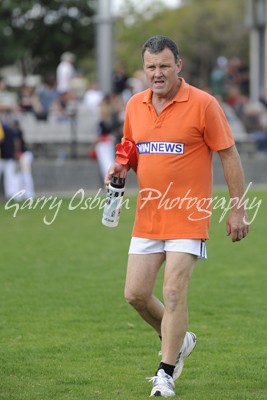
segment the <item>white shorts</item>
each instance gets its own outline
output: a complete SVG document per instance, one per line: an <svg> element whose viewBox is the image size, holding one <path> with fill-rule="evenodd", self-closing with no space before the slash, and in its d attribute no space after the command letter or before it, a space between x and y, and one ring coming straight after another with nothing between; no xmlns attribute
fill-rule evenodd
<svg viewBox="0 0 267 400"><path fill-rule="evenodd" d="M206 245L204 240L200 239L186 239L164 240L158 240L143 238L136 237L132 237L128 254L141 254L164 253L169 251L178 252L182 252L191 254L195 255L200 259L207 259Z"/></svg>

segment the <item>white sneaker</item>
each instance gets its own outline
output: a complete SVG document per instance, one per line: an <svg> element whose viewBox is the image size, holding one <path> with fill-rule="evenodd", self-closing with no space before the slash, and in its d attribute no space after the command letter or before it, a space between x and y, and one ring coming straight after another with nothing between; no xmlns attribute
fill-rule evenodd
<svg viewBox="0 0 267 400"><path fill-rule="evenodd" d="M174 381L179 378L182 372L183 368L183 359L187 357L191 354L194 349L196 345L196 341L197 339L195 334L191 332L186 332L182 346L177 358L173 375L173 379Z"/></svg>
<svg viewBox="0 0 267 400"><path fill-rule="evenodd" d="M174 385L174 381L172 377L165 373L164 369L160 369L157 373L157 375L151 378L149 378L149 381L152 382L153 386L150 396L151 398L152 396L159 397L171 397L175 396Z"/></svg>

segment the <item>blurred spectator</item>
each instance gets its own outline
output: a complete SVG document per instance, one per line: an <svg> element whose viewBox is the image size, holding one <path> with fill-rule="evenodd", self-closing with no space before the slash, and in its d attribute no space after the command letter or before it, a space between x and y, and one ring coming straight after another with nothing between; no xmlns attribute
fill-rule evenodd
<svg viewBox="0 0 267 400"><path fill-rule="evenodd" d="M126 84L126 88L122 93L123 98L125 105L131 97L131 96L144 90L148 87L146 83L146 80L144 72L140 70L137 70L133 75L132 77L128 78Z"/></svg>
<svg viewBox="0 0 267 400"><path fill-rule="evenodd" d="M239 70L241 66L241 60L238 56L234 56L229 59L227 71L227 79L229 83L230 84L234 84L239 85L240 81L240 77Z"/></svg>
<svg viewBox="0 0 267 400"><path fill-rule="evenodd" d="M235 111L238 117L242 119L243 117L243 112L244 104L248 101L248 97L241 93L239 86L237 84L233 84L228 87L228 92L225 100L227 104L231 106Z"/></svg>
<svg viewBox="0 0 267 400"><path fill-rule="evenodd" d="M88 82L88 81L83 75L82 71L76 70L75 71L75 75L71 82L71 87L78 101L82 101L84 94L87 88Z"/></svg>
<svg viewBox="0 0 267 400"><path fill-rule="evenodd" d="M19 148L19 144L17 132L15 128L5 122L1 122L2 128L4 132L4 137L0 144L0 151L1 155L0 164L0 175L3 175L4 191L5 198L9 198L14 196L18 193L19 189L19 177L17 173L17 167L15 157L17 152Z"/></svg>
<svg viewBox="0 0 267 400"><path fill-rule="evenodd" d="M122 63L114 72L112 77L113 89L113 93L118 94L122 94L123 92L127 87L127 81L129 77L128 77L125 66Z"/></svg>
<svg viewBox="0 0 267 400"><path fill-rule="evenodd" d="M239 85L241 93L246 96L249 96L250 91L249 70L248 66L242 63L239 69Z"/></svg>
<svg viewBox="0 0 267 400"><path fill-rule="evenodd" d="M142 91L143 91L148 88L144 71L140 70L138 70L134 72L133 76L128 79L127 82L128 87L132 88L131 89L132 95L133 95Z"/></svg>
<svg viewBox="0 0 267 400"><path fill-rule="evenodd" d="M16 158L19 160L19 165L18 180L19 190L24 190L25 192L22 198L27 199L35 196L34 188L34 184L32 174L32 169L33 155L31 151L29 151L25 143L23 131L18 121L14 121L14 126L17 132L17 136L18 142Z"/></svg>
<svg viewBox="0 0 267 400"><path fill-rule="evenodd" d="M265 90L263 89L260 94L260 96L259 101L263 104L267 111L267 89Z"/></svg>
<svg viewBox="0 0 267 400"><path fill-rule="evenodd" d="M100 173L101 183L104 184L104 179L108 169L110 165L114 162L115 158L115 148L114 141L115 143L114 130L114 110L112 102L112 98L110 95L106 95L103 99L100 105L99 116L98 133L98 137L95 146L96 157L98 162Z"/></svg>
<svg viewBox="0 0 267 400"><path fill-rule="evenodd" d="M248 101L244 106L243 111L243 122L245 126L246 130L251 138L255 140L257 144L258 150L262 155L267 156L267 126L265 125L266 121L266 110L263 104L259 102L252 102Z"/></svg>
<svg viewBox="0 0 267 400"><path fill-rule="evenodd" d="M14 112L17 110L18 106L17 98L16 94L8 90L4 81L5 80L0 80L0 113L4 114Z"/></svg>
<svg viewBox="0 0 267 400"><path fill-rule="evenodd" d="M66 52L62 54L60 63L58 65L56 71L57 85L57 89L59 96L62 108L64 109L68 100L70 94L72 90L72 80L74 77L76 72L73 65L75 61L75 55L69 52Z"/></svg>
<svg viewBox="0 0 267 400"><path fill-rule="evenodd" d="M0 124L0 145L3 140L4 138L4 132L3 127L1 121ZM0 160L1 158L1 146L0 148ZM1 173L0 174L0 179L1 177ZM1 160L0 162L1 164ZM1 168L0 170L1 171Z"/></svg>
<svg viewBox="0 0 267 400"><path fill-rule="evenodd" d="M216 64L211 73L211 77L212 93L215 96L222 96L223 99L225 99L227 92L227 82L226 77L228 60L223 56L219 56L216 61Z"/></svg>
<svg viewBox="0 0 267 400"><path fill-rule="evenodd" d="M242 118L243 106L249 96L249 72L248 68L242 61L238 56L233 56L228 61L225 57L221 56L216 60L216 64L211 73L210 79L211 81L211 93L215 96L221 96L226 103L232 107L233 107L239 118Z"/></svg>
<svg viewBox="0 0 267 400"><path fill-rule="evenodd" d="M115 139L115 143L120 143L123 133L123 127L125 115L125 108L126 104L123 95L114 93L111 97L112 111L112 122L113 132Z"/></svg>
<svg viewBox="0 0 267 400"><path fill-rule="evenodd" d="M4 138L4 132L1 122L0 125L0 144Z"/></svg>
<svg viewBox="0 0 267 400"><path fill-rule="evenodd" d="M51 77L47 77L41 86L37 88L35 94L33 103L34 113L37 120L43 121L47 121L49 114L53 107L58 101L57 93L55 85L55 80Z"/></svg>
<svg viewBox="0 0 267 400"><path fill-rule="evenodd" d="M249 94L249 70L248 68L242 61L238 56L233 56L229 61L227 69L227 79L229 86L234 85L238 86L239 89L241 94L248 96Z"/></svg>
<svg viewBox="0 0 267 400"><path fill-rule="evenodd" d="M99 114L99 107L104 97L104 93L100 90L97 83L93 81L89 86L84 95L83 99L83 103L85 107L89 109L93 113L97 115Z"/></svg>
<svg viewBox="0 0 267 400"><path fill-rule="evenodd" d="M34 92L33 88L27 85L23 85L20 91L19 96L19 106L21 111L24 112L32 112L33 110L33 98Z"/></svg>

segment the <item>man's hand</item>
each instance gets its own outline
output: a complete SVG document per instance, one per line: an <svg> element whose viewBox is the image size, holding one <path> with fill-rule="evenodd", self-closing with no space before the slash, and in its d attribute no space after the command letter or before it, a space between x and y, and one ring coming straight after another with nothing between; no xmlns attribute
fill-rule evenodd
<svg viewBox="0 0 267 400"><path fill-rule="evenodd" d="M105 182L106 186L109 185L112 175L119 176L122 178L126 178L129 168L130 168L127 163L127 165L123 165L118 163L115 163L111 165L107 173L105 178Z"/></svg>
<svg viewBox="0 0 267 400"><path fill-rule="evenodd" d="M248 216L246 212L242 210L236 210L232 209L230 213L227 220L226 225L227 236L231 236L233 242L239 241L247 236L247 235L249 231L249 223Z"/></svg>
<svg viewBox="0 0 267 400"><path fill-rule="evenodd" d="M236 199L241 200L244 194L244 175L240 157L238 153L235 145L226 149L219 151L219 153L224 171L225 178L228 186L229 194L231 199ZM249 228L249 222L247 214L243 206L238 204L232 207L226 223L227 236L231 236L233 242L239 241L244 238L248 234Z"/></svg>

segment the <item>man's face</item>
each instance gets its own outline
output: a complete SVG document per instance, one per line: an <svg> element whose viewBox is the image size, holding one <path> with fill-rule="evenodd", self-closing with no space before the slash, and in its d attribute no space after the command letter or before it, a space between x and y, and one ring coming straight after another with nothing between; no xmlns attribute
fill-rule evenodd
<svg viewBox="0 0 267 400"><path fill-rule="evenodd" d="M178 83L178 75L181 70L182 63L180 58L176 64L176 62L173 54L171 50L166 47L162 52L155 54L151 53L147 50L145 51L144 56L144 61L143 65L147 80L149 85L154 93L161 97L167 97L169 93L177 89Z"/></svg>

